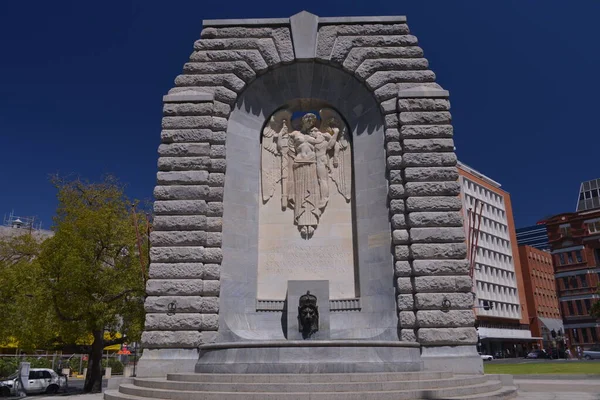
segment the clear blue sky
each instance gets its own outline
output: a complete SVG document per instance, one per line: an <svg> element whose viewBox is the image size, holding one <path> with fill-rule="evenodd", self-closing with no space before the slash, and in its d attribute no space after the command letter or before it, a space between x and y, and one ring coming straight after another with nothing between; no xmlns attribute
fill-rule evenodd
<svg viewBox="0 0 600 400"><path fill-rule="evenodd" d="M511 193L517 226L530 225L546 215L574 211L580 181L600 177L598 157L600 101L599 1L349 1L167 1L39 1L0 2L0 216L13 210L20 215L38 215L49 228L56 204L55 192L47 177L52 173L75 174L95 181L104 173L111 173L127 184L130 197L150 200L155 180L161 118L161 98L173 84L200 33L202 19L227 18L288 17L304 9L321 16L362 15L406 15L412 32L418 37L439 83L450 91L458 158L500 183Z"/></svg>

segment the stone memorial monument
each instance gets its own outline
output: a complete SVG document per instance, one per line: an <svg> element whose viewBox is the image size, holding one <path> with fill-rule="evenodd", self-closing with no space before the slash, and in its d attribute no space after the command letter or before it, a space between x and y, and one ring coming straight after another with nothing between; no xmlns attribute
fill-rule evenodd
<svg viewBox="0 0 600 400"><path fill-rule="evenodd" d="M204 21L202 34L175 85L165 96L155 200L143 350L136 381L106 395L110 400L127 396L169 398L204 399L283 399L291 393L305 399L428 398L487 395L508 398L516 392L499 381L483 376L474 323L472 284L468 268L448 92L440 87L404 17L356 17L322 18L304 11L289 18ZM453 374L470 374L459 379Z"/></svg>

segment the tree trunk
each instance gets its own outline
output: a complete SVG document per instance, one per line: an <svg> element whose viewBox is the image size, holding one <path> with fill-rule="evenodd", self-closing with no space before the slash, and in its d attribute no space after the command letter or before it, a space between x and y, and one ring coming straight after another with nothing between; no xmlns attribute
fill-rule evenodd
<svg viewBox="0 0 600 400"><path fill-rule="evenodd" d="M104 345L104 339L102 330L93 331L93 338L94 338L89 356L88 368L84 388L84 393L100 393L102 388L102 369L101 364Z"/></svg>

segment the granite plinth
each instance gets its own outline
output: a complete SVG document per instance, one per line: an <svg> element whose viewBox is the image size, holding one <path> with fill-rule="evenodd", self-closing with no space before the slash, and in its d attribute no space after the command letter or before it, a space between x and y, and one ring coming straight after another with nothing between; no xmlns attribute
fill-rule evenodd
<svg viewBox="0 0 600 400"><path fill-rule="evenodd" d="M360 340L284 341L266 341L219 343L200 346L200 356L195 369L197 373L334 373L375 372L398 372L421 371L423 367L420 355L420 345L415 342L372 341Z"/></svg>

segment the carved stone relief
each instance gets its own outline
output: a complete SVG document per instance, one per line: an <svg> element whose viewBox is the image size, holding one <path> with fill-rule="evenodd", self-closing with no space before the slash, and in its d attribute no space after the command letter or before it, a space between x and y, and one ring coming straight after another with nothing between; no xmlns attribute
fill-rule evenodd
<svg viewBox="0 0 600 400"><path fill-rule="evenodd" d="M273 196L276 189L281 191L281 207L284 211L289 208L293 210L293 221L304 239L311 239L330 198L330 188L332 184L348 203L351 199L352 188L351 151L346 125L337 112L328 108L320 109L320 121L314 113L305 113L299 121L292 121L292 111L282 110L273 114L263 130L262 145L262 195L263 203L267 203Z"/></svg>

